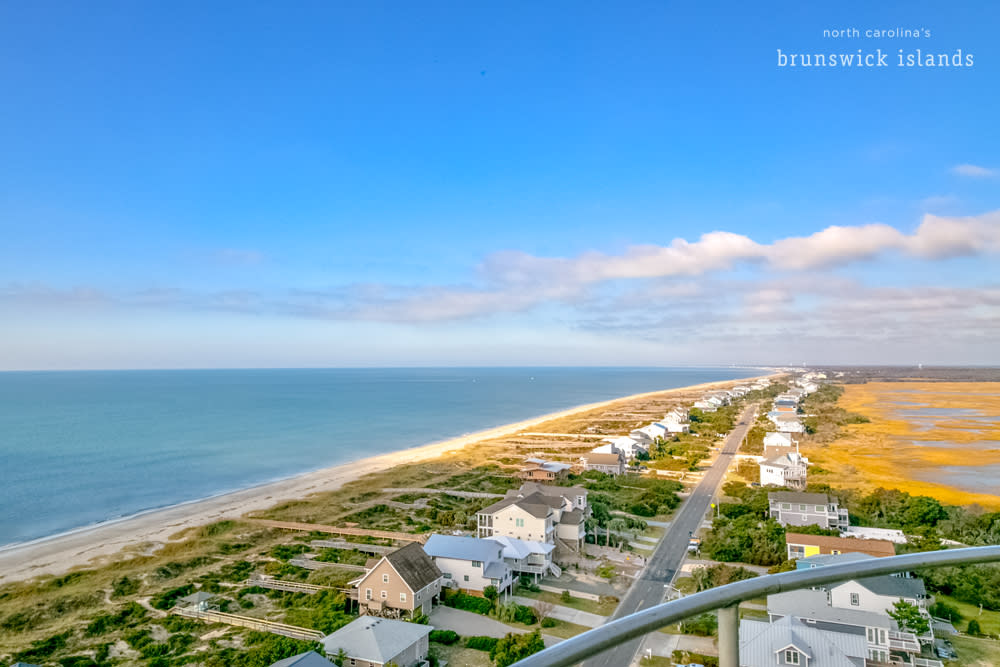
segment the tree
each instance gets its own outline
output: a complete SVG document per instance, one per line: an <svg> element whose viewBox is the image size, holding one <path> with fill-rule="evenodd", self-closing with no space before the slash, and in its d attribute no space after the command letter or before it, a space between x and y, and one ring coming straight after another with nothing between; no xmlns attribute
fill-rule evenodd
<svg viewBox="0 0 1000 667"><path fill-rule="evenodd" d="M344 649L340 648L337 652L332 659L333 663L339 667L343 667L346 663L349 657Z"/></svg>
<svg viewBox="0 0 1000 667"><path fill-rule="evenodd" d="M483 596L488 600L489 600L492 606L492 609L495 609L499 598L499 592L496 586L490 585L483 589Z"/></svg>
<svg viewBox="0 0 1000 667"><path fill-rule="evenodd" d="M901 629L912 632L917 635L922 635L927 633L930 629L930 625L928 620L921 612L920 608L916 605L901 599L893 604L893 610L887 610L888 615L898 623Z"/></svg>
<svg viewBox="0 0 1000 667"><path fill-rule="evenodd" d="M979 636L982 634L981 630L980 625L976 619L970 619L967 628L967 634L973 636Z"/></svg>
<svg viewBox="0 0 1000 667"><path fill-rule="evenodd" d="M533 610L538 621L540 622L549 617L553 610L555 605L546 601L540 600L534 604Z"/></svg>
<svg viewBox="0 0 1000 667"><path fill-rule="evenodd" d="M628 529L628 525L625 519L618 517L610 520L608 523L608 532L615 532L619 537Z"/></svg>
<svg viewBox="0 0 1000 667"><path fill-rule="evenodd" d="M490 651L489 655L497 667L506 667L544 649L544 643L538 629L531 633L519 634L509 633L498 641Z"/></svg>

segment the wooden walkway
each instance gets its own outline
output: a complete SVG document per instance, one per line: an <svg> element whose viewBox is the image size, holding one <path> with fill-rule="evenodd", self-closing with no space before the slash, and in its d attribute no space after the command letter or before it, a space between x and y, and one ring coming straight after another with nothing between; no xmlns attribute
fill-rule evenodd
<svg viewBox="0 0 1000 667"><path fill-rule="evenodd" d="M250 578L243 582L244 586L257 587L292 592L299 592L312 595L325 590L335 590L328 587L299 582L274 579Z"/></svg>
<svg viewBox="0 0 1000 667"><path fill-rule="evenodd" d="M215 611L200 611L189 608L174 608L171 613L204 621L208 623L219 623L252 629L258 631L266 632L301 640L318 641L324 638L325 634L319 631L260 619Z"/></svg>
<svg viewBox="0 0 1000 667"><path fill-rule="evenodd" d="M359 571L365 571L364 566L351 564L332 562L320 561L309 558L294 558L289 560L289 564L311 570L317 570L336 567L348 570Z"/></svg>
<svg viewBox="0 0 1000 667"><path fill-rule="evenodd" d="M385 539L408 542L426 543L427 535L413 534L389 531L374 530L351 527L340 527L328 525L261 519L246 519L247 522L267 527L291 530L314 532L320 532L343 535L370 537L378 539Z"/></svg>
<svg viewBox="0 0 1000 667"><path fill-rule="evenodd" d="M480 499L503 498L503 494L481 492L459 491L447 489L429 488L383 488L382 491L386 493L419 493L444 494L464 498Z"/></svg>
<svg viewBox="0 0 1000 667"><path fill-rule="evenodd" d="M316 548L330 548L348 550L356 550L362 553L366 553L376 555L383 555L397 549L394 547L377 545L373 545L343 541L327 540L312 540L309 545Z"/></svg>

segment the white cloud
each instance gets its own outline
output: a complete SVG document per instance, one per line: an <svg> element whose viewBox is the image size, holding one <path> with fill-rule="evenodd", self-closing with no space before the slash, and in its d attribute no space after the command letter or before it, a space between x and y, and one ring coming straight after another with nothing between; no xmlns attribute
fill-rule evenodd
<svg viewBox="0 0 1000 667"><path fill-rule="evenodd" d="M960 164L951 168L952 173L962 176L977 178L991 178L1000 175L998 170L971 164Z"/></svg>

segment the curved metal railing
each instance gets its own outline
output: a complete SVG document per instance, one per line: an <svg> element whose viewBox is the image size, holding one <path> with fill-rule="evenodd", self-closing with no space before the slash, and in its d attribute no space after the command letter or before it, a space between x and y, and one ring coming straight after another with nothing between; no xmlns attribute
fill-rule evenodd
<svg viewBox="0 0 1000 667"><path fill-rule="evenodd" d="M924 568L1000 561L1000 545L915 553L860 562L826 566L759 577L715 588L662 604L612 621L564 641L518 662L515 667L560 667L572 665L601 652L675 622L710 610L731 608L734 621L736 606L742 601L770 594L813 587L818 585L864 577L889 574ZM720 618L720 658L735 646L735 653L729 654L738 656L738 633L729 632L727 637L723 636L723 619Z"/></svg>

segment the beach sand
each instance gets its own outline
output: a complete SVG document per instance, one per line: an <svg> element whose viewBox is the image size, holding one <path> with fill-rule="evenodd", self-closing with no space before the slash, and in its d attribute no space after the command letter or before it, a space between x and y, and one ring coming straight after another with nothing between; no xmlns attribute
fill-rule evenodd
<svg viewBox="0 0 1000 667"><path fill-rule="evenodd" d="M578 406L565 410L427 445L368 458L307 473L283 480L201 500L152 511L112 522L103 523L50 537L0 549L0 584L45 575L58 575L77 567L102 565L120 558L123 550L149 550L170 541L172 536L186 529L225 519L239 518L247 513L266 509L285 501L302 498L312 494L336 490L346 483L370 473L383 471L398 465L438 458L448 452L462 449L474 443L517 433L546 422L637 399L660 397L750 382L756 378L743 378L633 395Z"/></svg>

